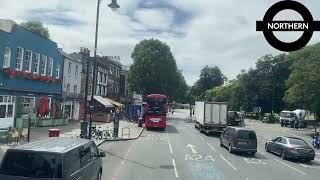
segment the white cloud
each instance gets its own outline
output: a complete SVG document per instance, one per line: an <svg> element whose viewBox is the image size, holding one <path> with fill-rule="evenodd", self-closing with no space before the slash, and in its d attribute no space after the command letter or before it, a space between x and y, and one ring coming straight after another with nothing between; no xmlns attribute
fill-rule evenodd
<svg viewBox="0 0 320 180"><path fill-rule="evenodd" d="M262 32L255 32L255 22L262 19L266 10L278 0L265 1L257 0L248 0L244 1L234 0L203 0L199 1L193 0L119 0L118 4L122 7L115 13L107 7L109 0L105 0L101 2L100 16L98 50L99 55L120 55L123 63L129 65L132 61L130 56L135 44L145 38L157 38L167 43L171 48L177 61L178 67L182 70L189 85L193 84L198 78L200 69L206 65L217 65L229 79L235 78L241 70L253 67L257 58L268 53L280 53L267 43ZM93 49L94 41L96 9L97 1L77 0L47 0L43 1L35 0L0 0L0 18L12 19L19 23L33 17L38 10L47 10L45 24L49 29L53 40L67 52L78 51L83 46ZM320 20L320 5L318 0L301 0L310 10L316 20ZM51 22L50 17L59 17L59 15L80 23L74 26L65 26ZM160 1L167 3L169 7L139 8L139 3L144 1L147 6L154 6ZM283 12L278 14L278 18L291 18L297 16L290 13ZM293 40L297 35L286 34L278 36L285 40ZM319 42L320 33L316 32L310 43ZM190 16L182 17L183 14L176 14L177 9L184 12ZM185 23L178 23L179 19L184 18ZM55 11L60 13L55 16Z"/></svg>
<svg viewBox="0 0 320 180"><path fill-rule="evenodd" d="M171 24L173 21L174 16L173 12L167 9L140 9L135 12L134 17L140 23L145 26L145 28L151 29L162 30L167 30L170 28Z"/></svg>

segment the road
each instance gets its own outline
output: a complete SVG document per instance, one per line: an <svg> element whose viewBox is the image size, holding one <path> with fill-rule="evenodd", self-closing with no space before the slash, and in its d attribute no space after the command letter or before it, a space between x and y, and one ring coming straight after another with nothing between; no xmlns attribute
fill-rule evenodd
<svg viewBox="0 0 320 180"><path fill-rule="evenodd" d="M288 135L285 129L276 125L267 125L256 122L246 121L248 127L256 130L258 141L258 152L253 158L244 154L230 154L226 149L219 146L219 138L214 136L206 136L195 129L192 123L186 123L184 120L188 113L187 111L179 110L173 116L168 116L168 128L164 131L156 130L148 131L144 131L142 135L138 140L132 141L112 142L103 144L99 148L106 152L107 156L104 160L103 165L103 180L137 180L146 179L165 180L169 179L198 180L264 180L276 179L305 180L319 179L320 175L320 154L317 154L316 160L309 163L294 162L283 160L279 157L273 154L265 152L264 145L266 140L278 135Z"/></svg>

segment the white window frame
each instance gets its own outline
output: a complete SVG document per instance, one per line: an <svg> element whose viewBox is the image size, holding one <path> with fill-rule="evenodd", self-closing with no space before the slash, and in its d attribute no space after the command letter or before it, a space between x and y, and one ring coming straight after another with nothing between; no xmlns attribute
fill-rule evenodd
<svg viewBox="0 0 320 180"><path fill-rule="evenodd" d="M74 93L77 93L77 85L74 85Z"/></svg>
<svg viewBox="0 0 320 180"><path fill-rule="evenodd" d="M68 93L72 92L70 90L70 85L69 82L66 86L66 92Z"/></svg>
<svg viewBox="0 0 320 180"><path fill-rule="evenodd" d="M75 67L75 77L78 77L78 73L79 67L77 64Z"/></svg>
<svg viewBox="0 0 320 180"><path fill-rule="evenodd" d="M67 74L70 75L71 75L71 70L72 72L71 68L72 64L71 62L68 62L68 69Z"/></svg>
<svg viewBox="0 0 320 180"><path fill-rule="evenodd" d="M48 62L48 76L53 77L53 58L49 57Z"/></svg>
<svg viewBox="0 0 320 180"><path fill-rule="evenodd" d="M23 107L29 107L32 101L33 101L33 105L35 105L35 97L29 97L25 96L23 97L22 98L22 103Z"/></svg>
<svg viewBox="0 0 320 180"><path fill-rule="evenodd" d="M33 69L33 71L34 74L39 74L40 62L41 55L38 53L34 53ZM36 72L35 69L35 65L36 67Z"/></svg>
<svg viewBox="0 0 320 180"><path fill-rule="evenodd" d="M46 75L47 63L47 56L43 55L41 55L40 66L40 71L41 71L42 65L43 65L42 62L44 62L43 72L40 72L42 74L40 75L45 76Z"/></svg>
<svg viewBox="0 0 320 180"><path fill-rule="evenodd" d="M21 71L23 67L24 50L23 48L19 47L17 47L17 55L15 69L19 71Z"/></svg>
<svg viewBox="0 0 320 180"><path fill-rule="evenodd" d="M31 50L26 50L25 59L26 63L27 63L25 67L25 71L27 72L31 72L32 70L32 58L33 54ZM28 54L29 53L31 54Z"/></svg>
<svg viewBox="0 0 320 180"><path fill-rule="evenodd" d="M56 70L56 79L59 79L60 77L60 64L57 64L57 66L55 70Z"/></svg>
<svg viewBox="0 0 320 180"><path fill-rule="evenodd" d="M3 64L3 68L7 68L10 67L11 55L11 49L9 47L5 47L4 49Z"/></svg>

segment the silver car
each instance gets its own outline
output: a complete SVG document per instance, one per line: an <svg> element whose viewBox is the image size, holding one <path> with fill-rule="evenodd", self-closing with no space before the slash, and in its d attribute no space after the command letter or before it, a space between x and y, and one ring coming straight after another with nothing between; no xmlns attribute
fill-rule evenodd
<svg viewBox="0 0 320 180"><path fill-rule="evenodd" d="M315 156L315 152L313 148L307 144L304 140L298 138L292 137L278 137L274 139L265 143L265 149L267 152L271 152L280 155L282 159L296 159L309 161L314 160Z"/></svg>

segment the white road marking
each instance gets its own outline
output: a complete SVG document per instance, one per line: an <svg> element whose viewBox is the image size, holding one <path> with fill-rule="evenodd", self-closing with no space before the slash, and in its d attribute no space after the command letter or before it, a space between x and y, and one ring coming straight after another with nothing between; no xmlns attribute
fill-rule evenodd
<svg viewBox="0 0 320 180"><path fill-rule="evenodd" d="M259 151L257 152L263 155L267 154L263 152L261 152L263 151Z"/></svg>
<svg viewBox="0 0 320 180"><path fill-rule="evenodd" d="M200 135L198 134L199 137L203 140L205 139Z"/></svg>
<svg viewBox="0 0 320 180"><path fill-rule="evenodd" d="M169 141L168 144L170 149L170 153L173 154L173 153L172 147Z"/></svg>
<svg viewBox="0 0 320 180"><path fill-rule="evenodd" d="M225 157L220 154L219 156L232 168L236 171L238 169L232 165Z"/></svg>
<svg viewBox="0 0 320 180"><path fill-rule="evenodd" d="M294 170L304 175L307 175L305 173L297 169L296 168L289 165L279 160L275 159L274 160Z"/></svg>
<svg viewBox="0 0 320 180"><path fill-rule="evenodd" d="M320 159L315 158L315 162L316 161L320 162Z"/></svg>
<svg viewBox="0 0 320 180"><path fill-rule="evenodd" d="M315 153L318 155L320 155L320 153Z"/></svg>
<svg viewBox="0 0 320 180"><path fill-rule="evenodd" d="M189 144L185 147L192 149L191 150L193 154L194 152L194 154L198 152L195 150L195 148L196 146Z"/></svg>
<svg viewBox="0 0 320 180"><path fill-rule="evenodd" d="M213 147L207 142L207 144L212 150L216 151L217 150Z"/></svg>
<svg viewBox="0 0 320 180"><path fill-rule="evenodd" d="M178 172L176 166L175 161L176 160L172 159L172 163L173 165L176 178L178 178L179 177Z"/></svg>

